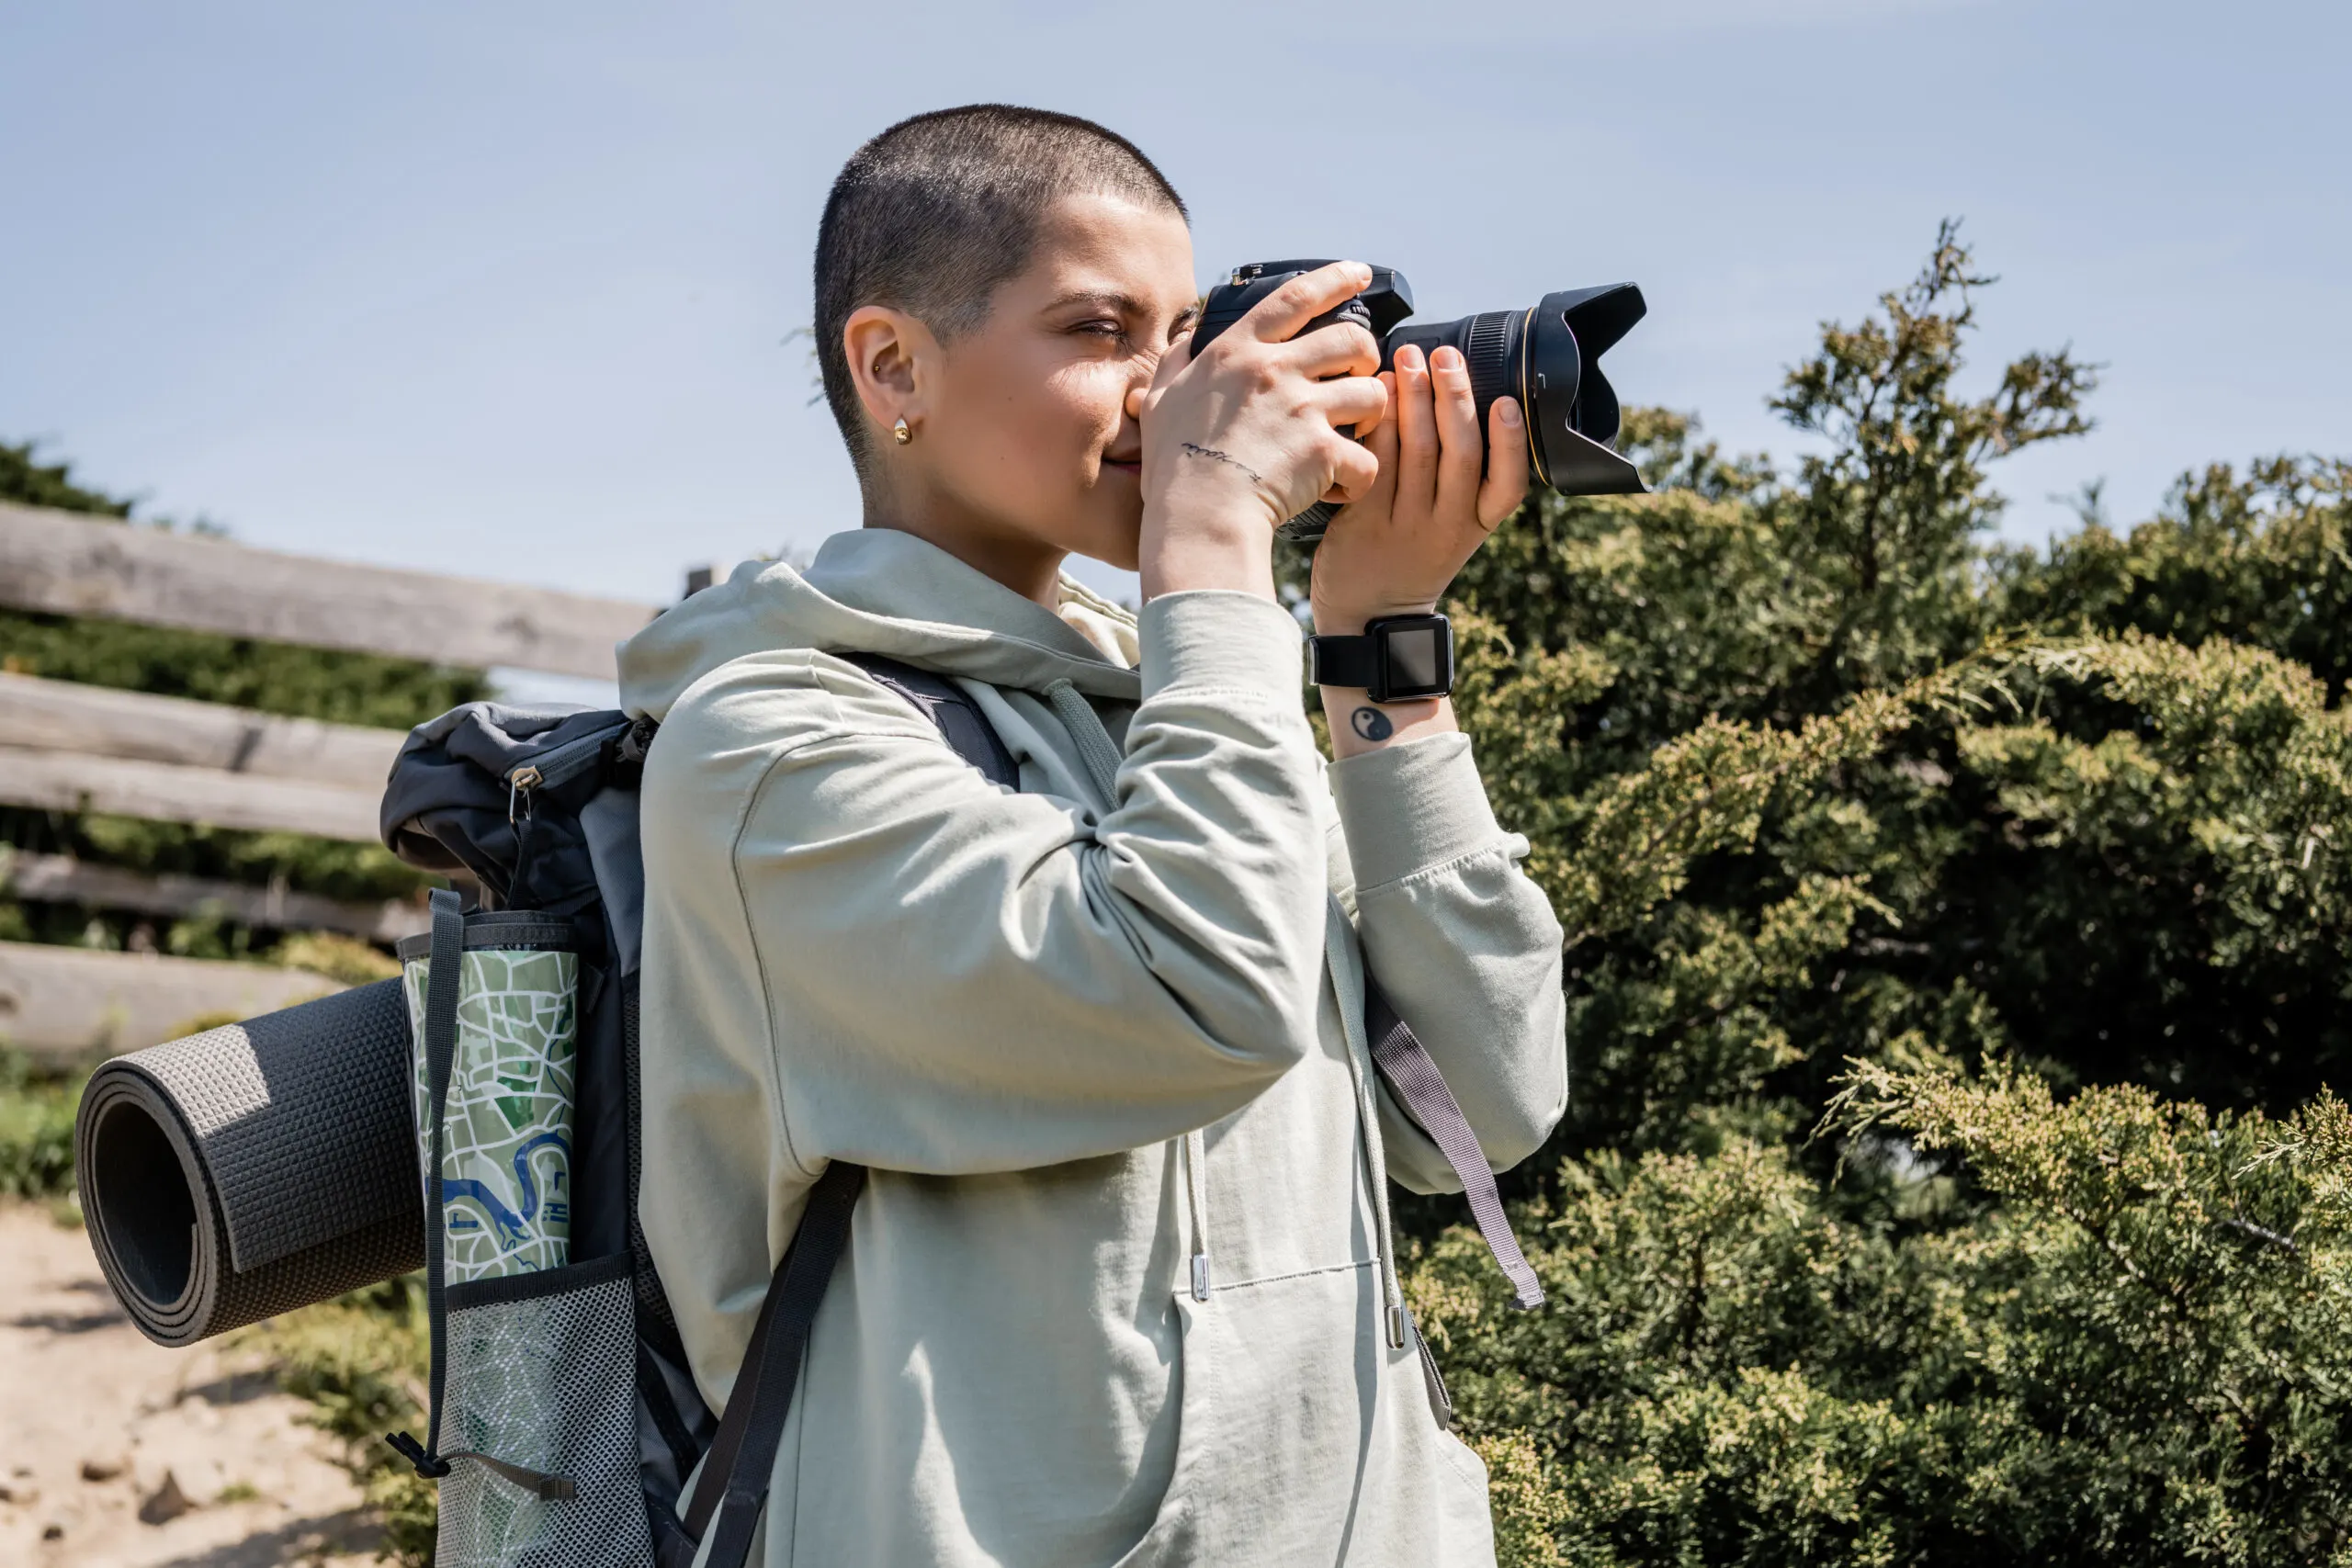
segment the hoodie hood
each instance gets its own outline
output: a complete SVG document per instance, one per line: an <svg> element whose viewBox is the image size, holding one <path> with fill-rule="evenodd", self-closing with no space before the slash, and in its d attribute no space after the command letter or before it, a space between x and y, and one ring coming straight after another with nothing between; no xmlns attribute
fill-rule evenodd
<svg viewBox="0 0 2352 1568"><path fill-rule="evenodd" d="M1058 615L1017 593L929 542L896 529L867 528L836 534L824 542L806 574L780 562L745 562L719 583L669 610L617 648L621 702L627 711L661 719L694 682L734 659L778 649L876 653L935 672L1035 693L1064 678L1087 695L1134 704L1141 698L1136 616L1062 574Z"/></svg>

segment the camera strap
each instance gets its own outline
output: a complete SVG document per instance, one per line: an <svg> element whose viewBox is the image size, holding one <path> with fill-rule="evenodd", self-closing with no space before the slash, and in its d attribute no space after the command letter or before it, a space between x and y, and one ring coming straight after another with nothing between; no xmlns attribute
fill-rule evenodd
<svg viewBox="0 0 2352 1568"><path fill-rule="evenodd" d="M1524 1311L1540 1306L1545 1299L1540 1281L1526 1260L1503 1208L1496 1180L1478 1139L1428 1050L1394 1009L1367 969L1363 976L1366 1027L1374 1062L1415 1122L1436 1143L1459 1180L1483 1239L1513 1288L1515 1306Z"/></svg>

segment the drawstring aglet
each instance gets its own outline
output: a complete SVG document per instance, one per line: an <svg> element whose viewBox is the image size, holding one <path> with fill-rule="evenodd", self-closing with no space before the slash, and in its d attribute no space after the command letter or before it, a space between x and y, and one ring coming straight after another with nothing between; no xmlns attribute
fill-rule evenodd
<svg viewBox="0 0 2352 1568"><path fill-rule="evenodd" d="M1393 1349L1404 1349L1408 1344L1406 1310L1401 1304L1387 1308L1386 1322L1389 1348Z"/></svg>
<svg viewBox="0 0 2352 1568"><path fill-rule="evenodd" d="M1206 1252L1196 1252L1191 1258L1192 1291L1195 1302L1206 1302L1210 1295L1209 1260Z"/></svg>

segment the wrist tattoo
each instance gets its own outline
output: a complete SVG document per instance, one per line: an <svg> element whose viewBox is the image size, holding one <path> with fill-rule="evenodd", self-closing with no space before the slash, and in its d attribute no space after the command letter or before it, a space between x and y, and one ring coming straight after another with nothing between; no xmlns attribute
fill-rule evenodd
<svg viewBox="0 0 2352 1568"><path fill-rule="evenodd" d="M1188 441L1181 443L1181 450L1187 455L1215 460L1237 468L1255 482L1263 483L1262 475L1220 450L1202 446Z"/></svg>
<svg viewBox="0 0 2352 1568"><path fill-rule="evenodd" d="M1377 707L1368 705L1356 708L1351 717L1351 727L1360 738L1375 742L1386 739L1394 733L1394 726L1389 717Z"/></svg>

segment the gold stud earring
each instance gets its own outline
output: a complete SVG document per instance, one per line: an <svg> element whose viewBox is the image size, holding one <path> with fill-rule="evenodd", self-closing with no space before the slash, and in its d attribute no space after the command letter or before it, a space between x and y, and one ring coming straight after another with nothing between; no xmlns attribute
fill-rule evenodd
<svg viewBox="0 0 2352 1568"><path fill-rule="evenodd" d="M913 434L905 416L900 416L893 427L893 433L896 442L901 446L910 444L913 438Z"/></svg>

